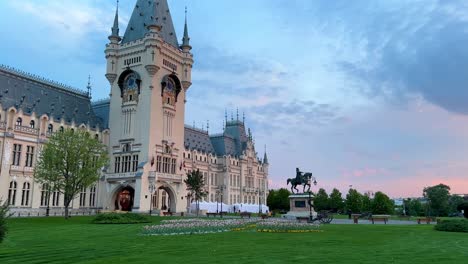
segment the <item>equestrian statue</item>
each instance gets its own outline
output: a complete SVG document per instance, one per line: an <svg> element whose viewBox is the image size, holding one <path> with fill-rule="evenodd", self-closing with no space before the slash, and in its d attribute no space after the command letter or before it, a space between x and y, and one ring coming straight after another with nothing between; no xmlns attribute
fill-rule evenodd
<svg viewBox="0 0 468 264"><path fill-rule="evenodd" d="M310 192L311 185L310 182L312 178L312 173L304 173L299 170L299 168L296 168L296 177L287 179L287 183L288 185L291 184L291 192L295 194L294 190L296 190L296 193L299 193L299 191L296 187L299 185L303 185L303 193L306 193L306 189L305 191L306 186L308 187L307 192Z"/></svg>

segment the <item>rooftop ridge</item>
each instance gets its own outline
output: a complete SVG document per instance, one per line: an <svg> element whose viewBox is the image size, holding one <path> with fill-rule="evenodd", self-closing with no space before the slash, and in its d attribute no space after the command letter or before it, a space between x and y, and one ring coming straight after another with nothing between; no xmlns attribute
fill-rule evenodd
<svg viewBox="0 0 468 264"><path fill-rule="evenodd" d="M11 74L15 74L28 79L59 89L69 92L70 92L87 97L88 97L88 95L86 91L78 89L68 85L51 80L44 77L27 72L23 71L7 65L1 64L0 65L0 70L2 70Z"/></svg>
<svg viewBox="0 0 468 264"><path fill-rule="evenodd" d="M185 124L184 126L185 128L193 130L199 132L206 134L208 134L208 132L204 130L200 129L190 125Z"/></svg>
<svg viewBox="0 0 468 264"><path fill-rule="evenodd" d="M105 98L103 99L99 99L91 102L92 105L96 105L101 104L108 103L110 102L110 98Z"/></svg>

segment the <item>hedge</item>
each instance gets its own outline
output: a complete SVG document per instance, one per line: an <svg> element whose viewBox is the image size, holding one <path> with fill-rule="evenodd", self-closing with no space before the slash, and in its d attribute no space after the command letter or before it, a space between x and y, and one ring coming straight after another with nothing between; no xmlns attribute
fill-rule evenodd
<svg viewBox="0 0 468 264"><path fill-rule="evenodd" d="M92 223L97 224L130 224L145 223L149 223L152 221L151 220L148 216L139 214L129 213L121 214L123 213L107 213L105 214L98 214L92 221Z"/></svg>
<svg viewBox="0 0 468 264"><path fill-rule="evenodd" d="M452 219L450 220L443 220L435 226L435 230L441 231L452 232L468 232L468 220L464 219Z"/></svg>

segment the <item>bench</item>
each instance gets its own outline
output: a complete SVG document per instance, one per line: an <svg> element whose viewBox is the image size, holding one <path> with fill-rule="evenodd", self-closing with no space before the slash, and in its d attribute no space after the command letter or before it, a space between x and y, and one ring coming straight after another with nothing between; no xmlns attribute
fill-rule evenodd
<svg viewBox="0 0 468 264"><path fill-rule="evenodd" d="M296 220L301 223L302 222L309 222L310 218L311 217L296 217Z"/></svg>
<svg viewBox="0 0 468 264"><path fill-rule="evenodd" d="M373 225L375 223L373 222L382 221L386 224L387 224L389 217L390 216L373 216L370 219L372 222Z"/></svg>
<svg viewBox="0 0 468 264"><path fill-rule="evenodd" d="M163 212L163 216L173 216L173 213L171 212Z"/></svg>
<svg viewBox="0 0 468 264"><path fill-rule="evenodd" d="M247 212L244 212L240 213L241 218L242 218L246 217L251 218L251 213Z"/></svg>
<svg viewBox="0 0 468 264"><path fill-rule="evenodd" d="M354 224L358 224L358 221L361 216L361 214L352 214L351 217L352 215L353 222Z"/></svg>
<svg viewBox="0 0 468 264"><path fill-rule="evenodd" d="M423 217L425 218L417 218L417 223L420 224L422 223L420 222L427 222L425 223L430 224L432 219L427 217Z"/></svg>

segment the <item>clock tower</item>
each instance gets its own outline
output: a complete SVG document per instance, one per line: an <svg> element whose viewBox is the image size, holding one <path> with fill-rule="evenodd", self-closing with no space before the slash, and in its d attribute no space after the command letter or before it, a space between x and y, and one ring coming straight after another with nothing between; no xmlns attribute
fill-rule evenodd
<svg viewBox="0 0 468 264"><path fill-rule="evenodd" d="M184 147L184 121L186 94L191 84L191 71L194 62L188 35L187 20L185 22L184 35L181 46L178 42L167 0L137 0L135 7L123 37L119 36L119 19L117 10L112 31L105 52L107 63L106 77L111 85L110 100L110 114L109 118L110 130L109 154L110 164L102 180L106 187L103 191L105 208L112 210L148 211L151 207L153 194L159 191L165 191L169 196L170 203L169 207L172 212L180 212L186 209L183 199L187 194L183 182L184 173L181 169Z"/></svg>

